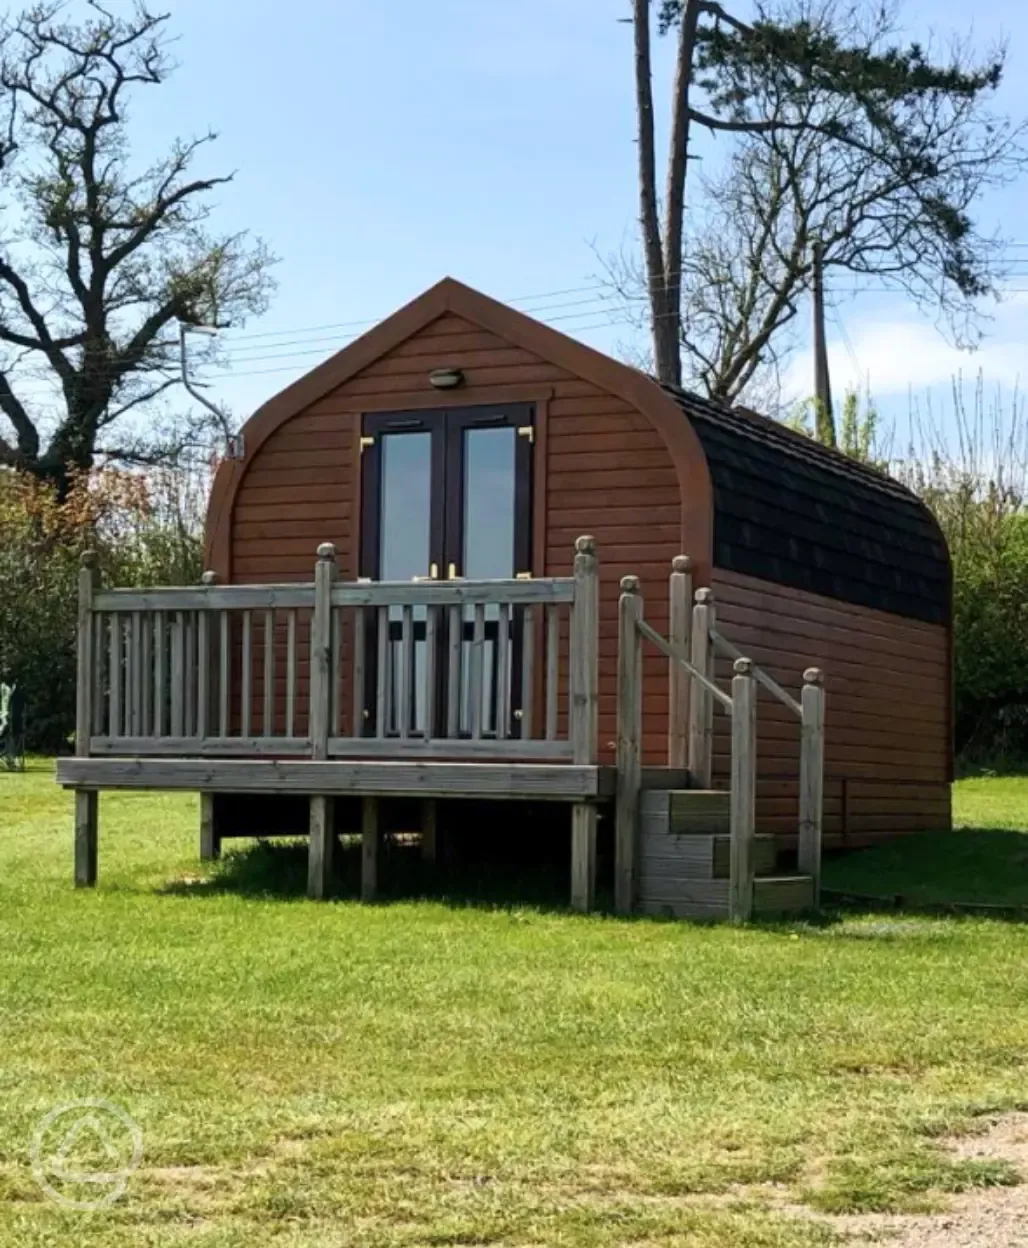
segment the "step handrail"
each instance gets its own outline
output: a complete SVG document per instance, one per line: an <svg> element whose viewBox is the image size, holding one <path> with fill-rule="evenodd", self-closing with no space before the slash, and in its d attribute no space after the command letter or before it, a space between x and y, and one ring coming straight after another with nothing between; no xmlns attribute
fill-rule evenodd
<svg viewBox="0 0 1028 1248"><path fill-rule="evenodd" d="M719 700L729 714L733 713L733 699L717 686L715 682L704 675L688 660L680 649L665 639L644 620L640 618L637 622L637 627L644 637L657 647L667 658L677 661L690 675L698 683L713 696ZM732 658L744 658L741 652L736 651ZM753 674L757 675L755 668Z"/></svg>
<svg viewBox="0 0 1028 1248"><path fill-rule="evenodd" d="M753 677L776 698L802 720L803 712L801 704L795 699L763 669L754 663L752 669ZM734 661L746 656L716 629L711 628L708 635L715 647L724 655Z"/></svg>
<svg viewBox="0 0 1028 1248"><path fill-rule="evenodd" d="M643 601L637 576L622 578L618 634L616 861L615 878L616 909L630 913L635 901L634 877L642 750L642 643L646 639L668 660L669 681L668 767L680 771L687 749L690 781L702 789L712 787L714 701L719 702L732 719L730 788L732 847L730 914L735 919L748 919L752 915L757 733L756 726L758 682L800 720L798 867L812 882L814 907L819 905L823 822L824 746L824 676L818 667L804 669L802 691L798 701L714 627L715 607L713 592L704 586L692 594L692 561L682 554L672 561L667 639L643 618ZM719 688L714 677L714 657L719 654L734 660L731 697Z"/></svg>

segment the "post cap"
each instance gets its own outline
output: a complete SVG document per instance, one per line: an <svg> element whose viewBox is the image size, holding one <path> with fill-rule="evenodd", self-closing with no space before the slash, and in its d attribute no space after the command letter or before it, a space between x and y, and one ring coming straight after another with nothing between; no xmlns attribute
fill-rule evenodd
<svg viewBox="0 0 1028 1248"><path fill-rule="evenodd" d="M709 605L713 600L713 591L708 588L701 588L695 591L694 599L697 604L702 605Z"/></svg>
<svg viewBox="0 0 1028 1248"><path fill-rule="evenodd" d="M575 544L575 549L577 554L595 555L596 551L596 541L594 537L590 535L584 535L577 538Z"/></svg>
<svg viewBox="0 0 1028 1248"><path fill-rule="evenodd" d="M734 661L733 669L736 675L752 675L753 663L751 659L746 657L740 657Z"/></svg>
<svg viewBox="0 0 1028 1248"><path fill-rule="evenodd" d="M622 593L627 594L635 594L639 593L640 587L640 580L637 576L629 575L622 578L620 582L620 588Z"/></svg>
<svg viewBox="0 0 1028 1248"><path fill-rule="evenodd" d="M672 568L675 573L686 573L691 571L692 565L691 557L687 555L681 554L674 557L672 561Z"/></svg>
<svg viewBox="0 0 1028 1248"><path fill-rule="evenodd" d="M96 567L98 558L96 550L88 549L82 552L80 559L80 563L81 567L91 569Z"/></svg>
<svg viewBox="0 0 1028 1248"><path fill-rule="evenodd" d="M335 559L336 555L336 546L332 543L321 543L317 549L317 556L319 560L329 561Z"/></svg>
<svg viewBox="0 0 1028 1248"><path fill-rule="evenodd" d="M803 674L803 679L806 684L819 686L823 684L824 675L822 670L816 667L812 667L805 670Z"/></svg>
<svg viewBox="0 0 1028 1248"><path fill-rule="evenodd" d="M206 586L214 586L217 582L217 573L209 570L204 572L201 578L201 583Z"/></svg>

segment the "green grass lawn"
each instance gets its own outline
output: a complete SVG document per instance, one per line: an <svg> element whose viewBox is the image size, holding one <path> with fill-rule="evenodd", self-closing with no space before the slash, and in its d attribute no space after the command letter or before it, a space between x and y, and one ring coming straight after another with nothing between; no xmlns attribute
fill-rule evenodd
<svg viewBox="0 0 1028 1248"><path fill-rule="evenodd" d="M23 776L0 775L0 1246L334 1248L344 1245L687 1245L691 1248L784 1248L837 1242L826 1224L779 1208L798 1199L815 1211L924 1208L967 1186L1013 1181L1002 1165L950 1161L937 1140L986 1113L1028 1102L1028 937L1012 921L872 914L749 930L571 915L554 910L419 902L312 905L293 895L204 885L196 858L196 799L126 795L101 798L100 888L88 893L71 889L71 804L42 765ZM44 1198L30 1171L35 1126L51 1108L87 1096L115 1101L141 1125L145 1154L121 1201L94 1213L64 1209ZM959 787L958 812L988 847L1007 835L1028 846L1028 781L969 781ZM861 855L831 868L835 886L855 889L865 870ZM976 853L947 837L942 882ZM998 879L1006 898L1024 895L1007 876L1021 849L1006 851ZM992 871L980 863L967 882L984 888ZM911 840L901 848L931 864L929 851ZM878 867L875 891L894 891Z"/></svg>

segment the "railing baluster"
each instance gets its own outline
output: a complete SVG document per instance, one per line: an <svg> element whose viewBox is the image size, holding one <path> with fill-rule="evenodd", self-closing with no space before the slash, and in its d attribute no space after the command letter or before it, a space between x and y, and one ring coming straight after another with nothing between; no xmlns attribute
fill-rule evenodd
<svg viewBox="0 0 1028 1248"><path fill-rule="evenodd" d="M92 659L93 665L93 685L91 701L92 717L91 731L93 735L103 736L105 708L103 699L106 651L105 626L105 616L101 613L92 613L93 641Z"/></svg>
<svg viewBox="0 0 1028 1248"><path fill-rule="evenodd" d="M154 694L153 717L153 735L158 738L164 735L166 682L166 650L165 645L166 623L166 613L159 611L154 614Z"/></svg>
<svg viewBox="0 0 1028 1248"><path fill-rule="evenodd" d="M230 722L229 718L231 673L230 662L229 612L223 609L219 614L219 735L223 738L228 738L230 731Z"/></svg>
<svg viewBox="0 0 1028 1248"><path fill-rule="evenodd" d="M171 716L170 731L172 737L182 737L184 733L183 724L184 673L185 629L183 612L175 612L171 627L171 654L170 687Z"/></svg>
<svg viewBox="0 0 1028 1248"><path fill-rule="evenodd" d="M559 652L559 619L558 610L555 605L547 605L547 642L545 699L546 703L546 721L545 726L546 740L552 741L557 738L558 718Z"/></svg>
<svg viewBox="0 0 1028 1248"><path fill-rule="evenodd" d="M390 624L388 607L379 607L378 612L378 619L376 691L376 737L385 738L387 734L388 689L391 648L389 638L389 630Z"/></svg>
<svg viewBox="0 0 1028 1248"><path fill-rule="evenodd" d="M211 660L209 630L209 618L207 610L202 610L197 613L197 687L196 736L202 740L208 736L208 718L210 702L210 666Z"/></svg>
<svg viewBox="0 0 1028 1248"><path fill-rule="evenodd" d="M524 740L532 740L534 728L533 715L535 687L535 616L532 606L525 606L522 617L521 694L520 737Z"/></svg>
<svg viewBox="0 0 1028 1248"><path fill-rule="evenodd" d="M464 621L463 608L459 606L450 606L449 611L448 631L447 712L447 721L446 734L448 739L457 739L460 734L461 669L463 646L463 627Z"/></svg>
<svg viewBox="0 0 1028 1248"><path fill-rule="evenodd" d="M398 707L398 726L401 739L406 739L410 736L411 706L413 691L414 663L413 630L413 608L406 604L402 608L401 655L399 678Z"/></svg>
<svg viewBox="0 0 1028 1248"><path fill-rule="evenodd" d="M196 612L186 612L185 623L185 710L184 736L195 736L196 710L196 674L197 670L196 655Z"/></svg>
<svg viewBox="0 0 1028 1248"><path fill-rule="evenodd" d="M249 738L251 734L252 712L252 612L247 610L243 612L242 637L241 701L240 730L242 738Z"/></svg>
<svg viewBox="0 0 1028 1248"><path fill-rule="evenodd" d="M425 637L424 710L424 741L429 741L435 734L436 691L437 671L437 646L438 642L437 623L439 608L429 604L426 609Z"/></svg>
<svg viewBox="0 0 1028 1248"><path fill-rule="evenodd" d="M285 734L287 738L295 737L295 715L297 671L296 667L297 611L292 609L288 612L287 621L286 689L286 707Z"/></svg>
<svg viewBox="0 0 1028 1248"><path fill-rule="evenodd" d="M482 602L474 605L474 621L472 646L470 660L469 690L470 712L470 733L473 740L480 739L482 735L485 631L485 606Z"/></svg>
<svg viewBox="0 0 1028 1248"><path fill-rule="evenodd" d="M511 608L509 604L502 604L499 611L498 632L498 640L494 658L496 669L496 716L495 731L498 740L506 740L509 734L510 706L510 676L509 667Z"/></svg>
<svg viewBox="0 0 1028 1248"><path fill-rule="evenodd" d="M330 712L329 727L331 736L340 736L342 731L341 725L342 713L342 677L343 669L342 654L343 632L343 613L341 608L334 608L331 612L330 663Z"/></svg>
<svg viewBox="0 0 1028 1248"><path fill-rule="evenodd" d="M142 618L140 612L134 611L131 617L130 652L129 662L130 696L128 732L131 737L142 735L141 727L142 721Z"/></svg>
<svg viewBox="0 0 1028 1248"><path fill-rule="evenodd" d="M142 617L142 649L141 658L142 690L141 713L139 732L142 737L151 735L153 691L153 628L154 618L152 613L148 612Z"/></svg>
<svg viewBox="0 0 1028 1248"><path fill-rule="evenodd" d="M274 736L275 687L274 666L275 628L273 610L266 610L264 614L263 635L264 652L263 661L263 699L262 732L264 737Z"/></svg>
<svg viewBox="0 0 1028 1248"><path fill-rule="evenodd" d="M121 700L122 671L121 664L121 616L117 613L110 613L108 617L109 628L108 637L108 736L116 737L122 734Z"/></svg>

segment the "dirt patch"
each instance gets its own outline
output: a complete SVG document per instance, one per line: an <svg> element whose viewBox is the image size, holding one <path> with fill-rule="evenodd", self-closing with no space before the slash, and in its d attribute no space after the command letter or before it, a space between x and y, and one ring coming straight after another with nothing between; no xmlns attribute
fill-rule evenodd
<svg viewBox="0 0 1028 1248"><path fill-rule="evenodd" d="M975 1189L952 1197L948 1208L942 1213L927 1215L887 1215L883 1214L819 1216L856 1245L881 1244L893 1248L1028 1248L1028 1113L1015 1113L989 1121L987 1130L981 1134L950 1141L949 1150L955 1158L964 1160L1009 1162L1023 1177L1026 1183L1016 1187L995 1187Z"/></svg>

